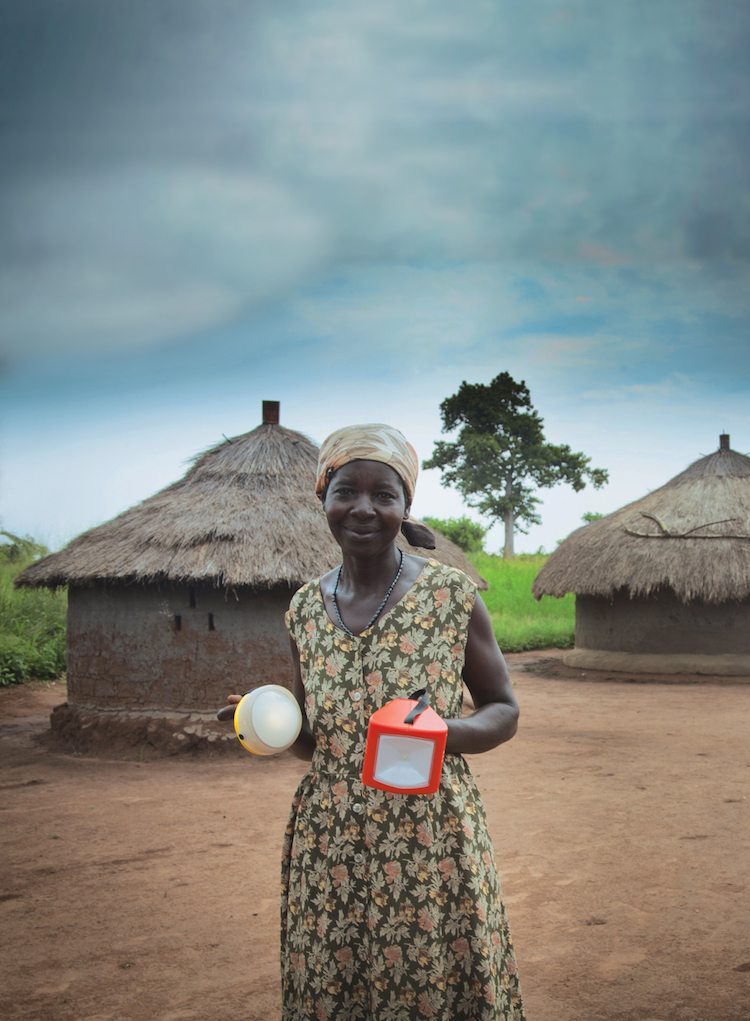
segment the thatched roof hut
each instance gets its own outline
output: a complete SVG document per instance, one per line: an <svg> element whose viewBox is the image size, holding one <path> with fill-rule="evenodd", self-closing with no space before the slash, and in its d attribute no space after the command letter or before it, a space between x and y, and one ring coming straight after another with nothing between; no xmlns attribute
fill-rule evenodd
<svg viewBox="0 0 750 1021"><path fill-rule="evenodd" d="M106 523L83 533L62 550L40 560L21 573L16 584L32 587L113 583L125 584L206 583L225 590L247 585L258 591L285 586L295 590L307 580L330 570L340 562L341 552L330 533L320 502L314 492L318 448L303 434L269 423L220 444L199 455L183 478ZM484 590L487 585L457 545L438 533L434 552L411 547L402 535L397 541L404 551L429 556L465 572Z"/></svg>
<svg viewBox="0 0 750 1021"><path fill-rule="evenodd" d="M69 704L66 721L81 739L81 713L138 716L141 728L133 740L141 740L143 719L169 714L217 740L208 724L229 690L243 691L262 683L289 683L289 645L283 617L293 593L302 583L335 567L341 554L329 531L321 505L314 492L318 449L306 436L278 425L278 403L264 401L264 423L253 431L227 440L198 456L183 478L110 521L77 537L64 550L41 559L18 576L16 583L25 586L69 586L67 647ZM435 551L418 550L399 540L405 551L430 556L466 571L481 588L488 587L456 545L439 535ZM174 740L185 739L185 726L170 725Z"/></svg>
<svg viewBox="0 0 750 1021"><path fill-rule="evenodd" d="M564 658L571 665L645 672L653 671L750 674L750 458L729 448L729 436L721 435L719 451L698 460L659 489L605 517L583 526L566 538L548 560L533 584L534 596L576 594L576 648Z"/></svg>

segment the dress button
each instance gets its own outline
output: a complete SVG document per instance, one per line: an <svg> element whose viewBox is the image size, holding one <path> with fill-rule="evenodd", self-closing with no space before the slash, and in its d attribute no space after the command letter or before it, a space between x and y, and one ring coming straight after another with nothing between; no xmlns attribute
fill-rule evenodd
<svg viewBox="0 0 750 1021"><path fill-rule="evenodd" d="M358 853L354 855L354 861L358 864L362 862L363 860L363 855L360 853Z"/></svg>
<svg viewBox="0 0 750 1021"><path fill-rule="evenodd" d="M353 805L353 809L356 814L361 814L363 810L363 804L358 802Z"/></svg>
<svg viewBox="0 0 750 1021"><path fill-rule="evenodd" d="M352 695L352 700L356 702L360 701L362 696L360 692L355 691Z"/></svg>

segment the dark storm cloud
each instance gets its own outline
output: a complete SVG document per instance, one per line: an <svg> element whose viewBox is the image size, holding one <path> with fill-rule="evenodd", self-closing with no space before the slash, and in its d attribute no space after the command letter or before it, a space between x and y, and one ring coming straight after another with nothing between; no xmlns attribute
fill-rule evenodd
<svg viewBox="0 0 750 1021"><path fill-rule="evenodd" d="M385 1L368 5L343 0L263 3L216 0L25 0L0 4L0 170L3 231L0 252L3 345L9 357L22 358L56 347L144 346L235 320L256 306L340 265L361 262L458 262L506 259L588 260L605 265L637 260L746 259L750 248L750 207L745 177L748 163L750 10L745 3L720 0L710 6L693 0L505 4Z"/></svg>

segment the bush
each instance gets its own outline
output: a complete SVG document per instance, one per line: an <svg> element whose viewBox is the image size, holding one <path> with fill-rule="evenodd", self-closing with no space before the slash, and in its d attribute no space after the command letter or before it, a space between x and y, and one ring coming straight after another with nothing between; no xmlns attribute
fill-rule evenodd
<svg viewBox="0 0 750 1021"><path fill-rule="evenodd" d="M423 523L432 530L438 532L452 541L466 553L481 552L483 548L484 537L488 529L464 516L460 518L442 519L428 517L422 518Z"/></svg>
<svg viewBox="0 0 750 1021"><path fill-rule="evenodd" d="M29 678L52 679L60 675L65 669L65 644L67 597L66 591L49 591L45 589L14 589L13 580L27 566L49 551L29 537L21 538L6 532L0 532L9 541L0 545L0 686L20 683Z"/></svg>
<svg viewBox="0 0 750 1021"><path fill-rule="evenodd" d="M605 515L599 512L585 512L582 516L582 520L586 523L591 523L604 517Z"/></svg>
<svg viewBox="0 0 750 1021"><path fill-rule="evenodd" d="M502 651L513 652L542 648L570 648L574 646L575 628L575 597L571 593L561 599L545 596L538 603L531 593L532 582L548 558L545 554L519 555L511 560L485 553L470 555L470 560L489 585L489 591L480 593L489 611L495 635Z"/></svg>

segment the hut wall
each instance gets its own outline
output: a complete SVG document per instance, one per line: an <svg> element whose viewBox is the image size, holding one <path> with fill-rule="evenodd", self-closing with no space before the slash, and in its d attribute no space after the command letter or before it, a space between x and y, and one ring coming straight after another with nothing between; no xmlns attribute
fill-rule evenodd
<svg viewBox="0 0 750 1021"><path fill-rule="evenodd" d="M67 631L68 695L70 705L86 708L206 710L220 707L229 692L241 693L263 683L291 684L291 669L288 634L282 620L294 590L283 588L260 592L244 587L228 593L207 585L159 587L136 584L129 586L70 587Z"/></svg>
<svg viewBox="0 0 750 1021"><path fill-rule="evenodd" d="M576 596L576 648L639 653L712 655L723 654L750 654L750 600L713 605L697 602L682 603L671 590L661 590L647 597L630 597L627 590L620 590L610 599L582 596Z"/></svg>

